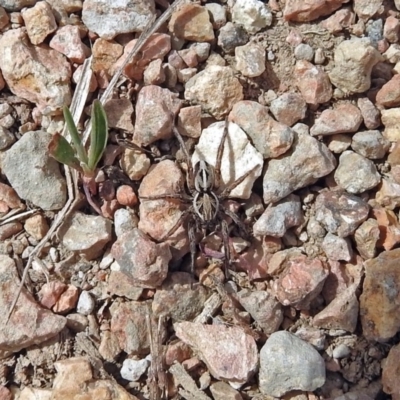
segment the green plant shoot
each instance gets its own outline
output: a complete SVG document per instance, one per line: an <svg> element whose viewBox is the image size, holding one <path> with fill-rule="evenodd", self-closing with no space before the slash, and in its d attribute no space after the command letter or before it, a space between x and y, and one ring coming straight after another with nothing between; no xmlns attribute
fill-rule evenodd
<svg viewBox="0 0 400 400"><path fill-rule="evenodd" d="M82 173L86 179L93 177L98 163L103 155L108 139L108 125L105 111L99 100L94 100L92 107L91 119L92 127L90 137L90 144L88 153L83 144L72 116L67 106L63 108L64 117L71 137L71 144L61 135L57 133L53 137L48 147L50 155L58 161L75 169Z"/></svg>

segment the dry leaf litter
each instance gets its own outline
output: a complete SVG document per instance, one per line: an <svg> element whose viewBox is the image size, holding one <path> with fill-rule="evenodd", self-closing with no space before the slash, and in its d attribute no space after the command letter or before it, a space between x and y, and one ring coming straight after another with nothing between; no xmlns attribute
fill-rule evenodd
<svg viewBox="0 0 400 400"><path fill-rule="evenodd" d="M53 134L63 130L62 106L70 103L85 60L92 55L92 70L87 107L79 125L82 130L88 119L91 101L102 94L136 42L140 32L169 5L166 1L46 0L0 0L0 309L0 399L8 399L256 399L400 399L399 361L400 301L400 229L399 218L400 194L400 1L346 0L242 0L185 2L145 44L138 57L127 63L106 107L111 136L96 178L101 217L81 199L32 263L24 287L8 324L4 325L30 253L45 236L69 196L64 168L48 155L47 146ZM195 162L201 159L214 166L226 119L228 132L221 164L222 190L255 165L258 171L234 189L224 205L253 233L246 238L229 220L231 271L225 276L221 232L208 232L197 247L195 276L190 273L190 246L187 227L184 223L170 236L164 237L185 211L177 199L140 200L140 196L175 193L182 189L188 167L172 130L174 122ZM137 146L121 147L121 138Z"/></svg>

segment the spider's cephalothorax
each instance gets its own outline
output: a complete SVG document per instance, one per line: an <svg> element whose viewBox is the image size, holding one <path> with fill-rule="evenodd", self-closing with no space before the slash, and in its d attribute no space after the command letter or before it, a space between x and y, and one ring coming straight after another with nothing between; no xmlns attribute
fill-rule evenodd
<svg viewBox="0 0 400 400"><path fill-rule="evenodd" d="M207 227L215 222L217 218L219 209L219 200L217 196L214 192L214 172L212 166L203 160L200 160L196 165L194 182L195 192L193 198L193 208L202 226Z"/></svg>
<svg viewBox="0 0 400 400"><path fill-rule="evenodd" d="M165 236L166 238L173 234L179 227L184 220L187 220L190 246L192 272L194 272L194 267L197 243L196 238L196 232L202 232L204 236L208 232L220 230L222 235L225 259L224 257L225 269L227 270L230 263L229 238L228 225L225 219L226 216L230 217L239 227L245 230L244 225L236 214L225 208L222 203L229 195L234 188L244 181L246 177L253 173L258 166L253 168L237 179L223 190L219 192L219 186L221 178L221 163L225 140L228 132L226 123L221 141L218 148L215 168L202 159L193 166L187 149L183 140L177 129L174 126L173 131L182 148L187 166L186 182L187 190L173 194L141 197L142 200L171 199L178 199L188 205L181 217Z"/></svg>

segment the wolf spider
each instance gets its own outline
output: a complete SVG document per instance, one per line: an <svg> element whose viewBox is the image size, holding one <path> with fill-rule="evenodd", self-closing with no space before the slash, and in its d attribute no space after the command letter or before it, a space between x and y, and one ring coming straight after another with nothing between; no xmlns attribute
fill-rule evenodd
<svg viewBox="0 0 400 400"><path fill-rule="evenodd" d="M226 137L228 133L228 121L226 121L221 141L218 147L215 168L202 159L193 165L187 149L182 137L175 126L173 126L173 132L179 143L181 148L187 165L186 182L186 190L183 190L179 193L148 196L141 197L142 200L173 199L177 199L189 205L183 212L179 219L163 237L163 239L167 238L175 233L184 220L188 217L188 233L190 246L191 260L191 271L194 275L194 270L197 240L196 242L196 232L202 232L204 238L207 232L221 231L224 250L224 259L225 273L227 274L231 262L230 258L229 237L228 224L224 217L227 216L231 218L242 231L246 232L246 228L237 215L224 207L223 202L230 195L231 191L244 181L258 166L254 167L230 184L220 192L218 192L221 179L221 163Z"/></svg>

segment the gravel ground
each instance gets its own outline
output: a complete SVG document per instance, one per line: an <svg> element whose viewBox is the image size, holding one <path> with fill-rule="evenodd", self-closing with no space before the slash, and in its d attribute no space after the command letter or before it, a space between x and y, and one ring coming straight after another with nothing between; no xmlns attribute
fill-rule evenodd
<svg viewBox="0 0 400 400"><path fill-rule="evenodd" d="M147 0L112 2L101 0L0 0L0 309L0 399L274 399L400 399L398 372L400 318L399 219L400 193L400 2L379 0L285 0L177 1L171 17L148 39L134 59L128 57L142 31L166 10L168 2ZM88 126L93 100L102 96L120 67L123 71L104 106L109 123L109 140L93 180L92 207L83 193L81 176L50 156L49 144L64 128L62 110L77 90L86 107L77 125L81 133ZM79 88L89 56L92 61L87 94ZM10 319L6 317L18 292L23 272L28 275Z"/></svg>

